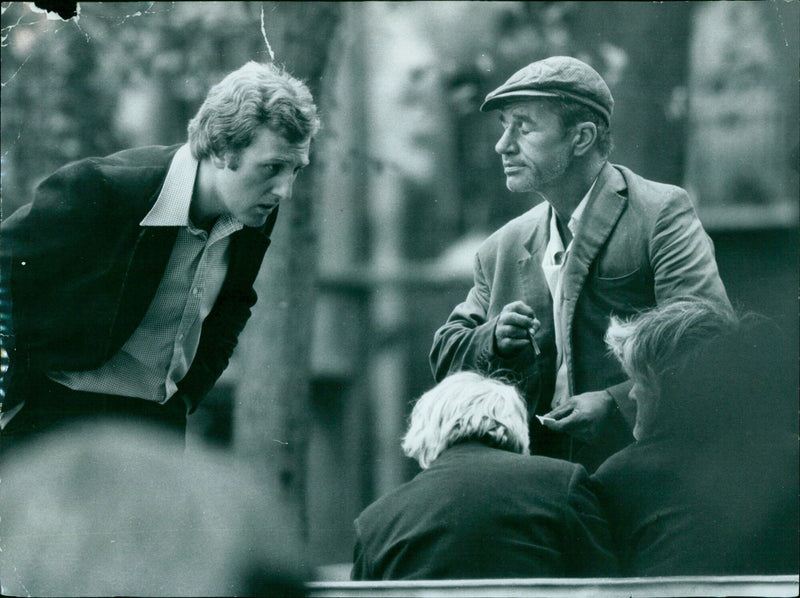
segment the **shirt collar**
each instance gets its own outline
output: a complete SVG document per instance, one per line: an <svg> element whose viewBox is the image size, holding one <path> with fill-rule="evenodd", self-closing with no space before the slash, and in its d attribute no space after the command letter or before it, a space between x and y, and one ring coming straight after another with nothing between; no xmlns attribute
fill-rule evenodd
<svg viewBox="0 0 800 598"><path fill-rule="evenodd" d="M198 163L191 154L188 144L181 147L174 155L159 195L151 209L140 223L141 226L189 226L189 211L198 167Z"/></svg>
<svg viewBox="0 0 800 598"><path fill-rule="evenodd" d="M189 212L198 169L198 162L192 155L188 144L184 144L174 155L159 195L151 209L140 223L141 226L186 226L195 234L202 232L193 225L189 218ZM225 237L243 228L243 224L227 213L218 218L211 232L210 241Z"/></svg>
<svg viewBox="0 0 800 598"><path fill-rule="evenodd" d="M589 189L573 212L568 223L568 227L573 236L576 234L577 228L590 196L597 181L597 177L596 176Z"/></svg>
<svg viewBox="0 0 800 598"><path fill-rule="evenodd" d="M597 176L589 189L573 212L567 225L574 238L576 234L579 223L595 185L597 181ZM558 232L555 209L550 207L551 218L550 219L550 238L558 245L557 250L564 251L563 243L561 243L560 236Z"/></svg>

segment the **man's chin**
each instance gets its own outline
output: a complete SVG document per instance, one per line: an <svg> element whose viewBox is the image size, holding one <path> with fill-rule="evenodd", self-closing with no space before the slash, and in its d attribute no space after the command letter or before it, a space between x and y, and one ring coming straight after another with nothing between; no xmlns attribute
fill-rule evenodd
<svg viewBox="0 0 800 598"><path fill-rule="evenodd" d="M265 224L269 216L274 210L276 206L259 206L259 207L247 214L247 220L242 220L242 223L246 226L258 228Z"/></svg>
<svg viewBox="0 0 800 598"><path fill-rule="evenodd" d="M265 223L267 219L267 215L248 215L245 217L237 218L244 226L254 228L258 228L262 227Z"/></svg>
<svg viewBox="0 0 800 598"><path fill-rule="evenodd" d="M512 177L507 177L506 184L507 189L512 192L518 193L534 191L532 187L527 181L523 181Z"/></svg>

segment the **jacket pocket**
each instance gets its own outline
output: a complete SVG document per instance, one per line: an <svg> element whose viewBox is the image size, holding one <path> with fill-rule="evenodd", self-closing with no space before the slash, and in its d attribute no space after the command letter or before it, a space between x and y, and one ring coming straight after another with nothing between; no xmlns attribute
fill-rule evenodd
<svg viewBox="0 0 800 598"><path fill-rule="evenodd" d="M584 293L587 299L601 312L623 315L632 314L654 303L654 294L652 282L643 268L638 268L633 271L616 276L588 276L584 288Z"/></svg>

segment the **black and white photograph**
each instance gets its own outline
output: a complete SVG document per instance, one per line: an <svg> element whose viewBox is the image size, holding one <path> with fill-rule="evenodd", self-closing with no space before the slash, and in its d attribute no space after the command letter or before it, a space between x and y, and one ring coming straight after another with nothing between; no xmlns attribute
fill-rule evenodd
<svg viewBox="0 0 800 598"><path fill-rule="evenodd" d="M800 4L796 0L674 1L247 1L65 2L0 3L0 592L3 596L572 597L796 596L800 590L800 300Z"/></svg>

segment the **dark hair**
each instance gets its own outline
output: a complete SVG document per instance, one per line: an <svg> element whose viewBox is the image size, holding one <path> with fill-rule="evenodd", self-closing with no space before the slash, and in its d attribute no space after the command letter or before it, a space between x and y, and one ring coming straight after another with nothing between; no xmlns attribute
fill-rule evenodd
<svg viewBox="0 0 800 598"><path fill-rule="evenodd" d="M547 103L559 118L563 128L568 130L582 122L592 122L597 130L597 138L595 142L596 147L603 157L607 157L614 146L609 124L600 113L581 103L563 96L557 97L542 97L541 100Z"/></svg>
<svg viewBox="0 0 800 598"><path fill-rule="evenodd" d="M797 356L787 349L787 338L773 321L761 315L750 313L741 317L737 326L703 341L684 355L675 369L665 372L660 402L662 410L669 410L675 422L693 436L707 436L722 437L735 435L740 439L769 435L780 429L796 433L798 417L797 394Z"/></svg>

